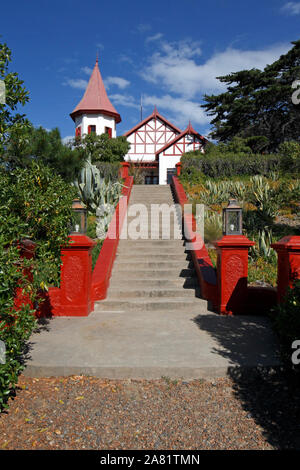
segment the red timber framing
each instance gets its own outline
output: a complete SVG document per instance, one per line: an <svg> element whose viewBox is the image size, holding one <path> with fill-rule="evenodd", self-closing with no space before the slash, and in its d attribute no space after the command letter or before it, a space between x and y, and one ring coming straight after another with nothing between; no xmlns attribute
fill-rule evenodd
<svg viewBox="0 0 300 470"><path fill-rule="evenodd" d="M172 124L159 114L155 107L153 113L128 132L124 134L131 145L128 155L143 155L146 160L148 155L154 157L158 150L165 146L168 143L174 140L177 135L181 134L181 130Z"/></svg>
<svg viewBox="0 0 300 470"><path fill-rule="evenodd" d="M166 145L162 148L156 152L156 160L159 156L174 156L178 155L180 157L184 153L189 151L193 151L205 146L207 140L193 129L190 123L186 130L181 133L181 134L176 136L171 142L166 143Z"/></svg>

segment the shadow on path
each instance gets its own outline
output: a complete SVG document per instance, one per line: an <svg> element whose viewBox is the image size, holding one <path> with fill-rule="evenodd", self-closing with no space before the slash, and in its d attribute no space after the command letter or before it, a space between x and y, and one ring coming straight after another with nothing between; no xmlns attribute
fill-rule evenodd
<svg viewBox="0 0 300 470"><path fill-rule="evenodd" d="M208 332L218 343L219 347L215 348L215 353L224 357L232 362L232 366L228 368L228 375L232 381L235 395L240 401L243 407L260 427L269 443L276 449L300 449L300 388L299 377L289 375L286 366L280 365L270 368L270 358L276 349L276 341L272 333L268 318L235 317L231 318L210 315L208 316L199 316L193 319L199 328Z"/></svg>

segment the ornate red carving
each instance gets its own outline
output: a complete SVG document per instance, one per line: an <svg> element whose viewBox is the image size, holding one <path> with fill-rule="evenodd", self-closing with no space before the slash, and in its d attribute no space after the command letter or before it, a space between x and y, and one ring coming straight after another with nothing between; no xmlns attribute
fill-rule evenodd
<svg viewBox="0 0 300 470"><path fill-rule="evenodd" d="M218 254L217 270L218 288L218 305L219 313L230 315L234 313L239 313L243 311L247 290L248 262L248 249L256 243L243 236L223 236L223 238L215 243Z"/></svg>
<svg viewBox="0 0 300 470"><path fill-rule="evenodd" d="M300 279L300 236L287 236L278 241L278 242L271 245L276 251L278 255L278 264L277 287L277 297L278 303L282 301L286 293L288 286L292 287L293 283L296 279Z"/></svg>

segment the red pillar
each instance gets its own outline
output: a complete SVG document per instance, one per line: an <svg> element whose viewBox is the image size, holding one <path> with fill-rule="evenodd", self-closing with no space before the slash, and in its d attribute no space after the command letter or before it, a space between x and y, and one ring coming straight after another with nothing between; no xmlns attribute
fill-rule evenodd
<svg viewBox="0 0 300 470"><path fill-rule="evenodd" d="M286 236L277 242L271 245L273 249L274 248L278 255L278 263L277 286L277 298L278 302L282 301L286 293L288 287L292 287L293 281L300 278L300 236Z"/></svg>
<svg viewBox="0 0 300 470"><path fill-rule="evenodd" d="M49 293L51 308L51 314L54 316L87 316L93 309L93 305L91 288L92 278L92 249L95 244L90 238L84 235L69 235L71 241L68 246L62 248L61 253L62 262L61 273L61 281L60 288L50 288Z"/></svg>
<svg viewBox="0 0 300 470"><path fill-rule="evenodd" d="M174 166L176 166L177 176L180 176L182 168L182 164L183 163L179 162Z"/></svg>
<svg viewBox="0 0 300 470"><path fill-rule="evenodd" d="M129 176L129 166L130 166L129 162L124 162L126 161L122 162L121 161L120 177L125 179L126 178Z"/></svg>
<svg viewBox="0 0 300 470"><path fill-rule="evenodd" d="M235 313L242 313L245 306L247 291L248 263L248 248L256 244L243 235L227 235L214 243L217 249L218 256L217 263L218 302L219 313L227 315L231 315Z"/></svg>

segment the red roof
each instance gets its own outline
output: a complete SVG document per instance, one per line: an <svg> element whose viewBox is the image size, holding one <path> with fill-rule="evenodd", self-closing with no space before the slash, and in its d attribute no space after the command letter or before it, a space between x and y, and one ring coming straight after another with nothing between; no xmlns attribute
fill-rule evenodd
<svg viewBox="0 0 300 470"><path fill-rule="evenodd" d="M182 132L180 129L171 123L158 112L156 106L155 107L153 113L139 123L134 127L125 133L124 132L124 136L128 137L130 135L138 129L148 122L153 118L158 118L163 122L173 129L173 130L179 134Z"/></svg>
<svg viewBox="0 0 300 470"><path fill-rule="evenodd" d="M98 59L97 59L87 87L83 97L79 103L74 110L70 114L71 118L75 121L75 116L83 114L99 114L99 113L110 116L115 118L117 123L121 122L121 117L112 104L109 99L106 92L100 71L98 65Z"/></svg>
<svg viewBox="0 0 300 470"><path fill-rule="evenodd" d="M187 128L173 139L173 140L167 143L166 145L156 152L156 157L165 150L173 145L184 136L187 135L194 135L204 142L205 143L208 142L207 139L195 131L191 125L190 121L189 124Z"/></svg>

